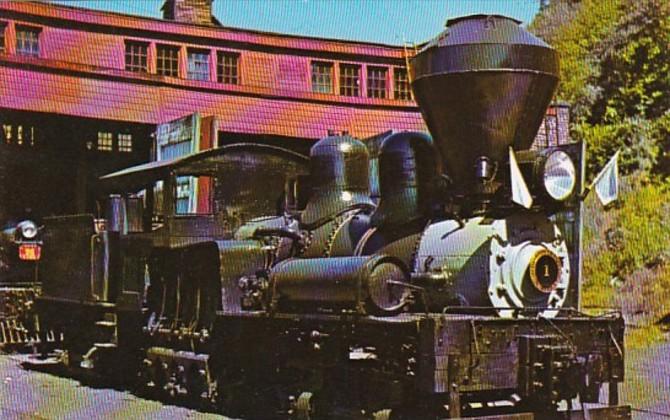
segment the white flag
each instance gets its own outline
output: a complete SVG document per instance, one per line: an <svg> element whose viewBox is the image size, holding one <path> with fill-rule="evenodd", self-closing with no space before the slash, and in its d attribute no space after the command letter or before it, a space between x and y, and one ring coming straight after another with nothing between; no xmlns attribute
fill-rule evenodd
<svg viewBox="0 0 670 420"><path fill-rule="evenodd" d="M596 194L600 202L605 206L616 200L618 197L618 159L619 151L617 151L597 176L594 180L592 185L595 189Z"/></svg>
<svg viewBox="0 0 670 420"><path fill-rule="evenodd" d="M509 156L510 174L512 193L512 201L526 208L531 208L533 201L533 199L524 180L516 160L512 147L509 147Z"/></svg>

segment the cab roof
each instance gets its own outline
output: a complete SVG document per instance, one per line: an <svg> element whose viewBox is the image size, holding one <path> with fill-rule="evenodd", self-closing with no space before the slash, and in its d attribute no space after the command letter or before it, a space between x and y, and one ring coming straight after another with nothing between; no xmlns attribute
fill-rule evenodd
<svg viewBox="0 0 670 420"><path fill-rule="evenodd" d="M99 178L101 188L107 192L135 192L159 181L167 179L173 174L177 176L186 176L219 175L223 173L233 174L247 172L251 170L255 172L261 171L266 168L282 169L287 174L307 174L309 158L296 152L276 146L248 143L237 143L203 151L171 159L150 162L131 167L103 176Z"/></svg>

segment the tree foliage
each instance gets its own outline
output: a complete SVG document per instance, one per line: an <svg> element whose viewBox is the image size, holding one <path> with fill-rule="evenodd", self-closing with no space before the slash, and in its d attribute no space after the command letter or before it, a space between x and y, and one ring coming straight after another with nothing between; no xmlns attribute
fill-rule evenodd
<svg viewBox="0 0 670 420"><path fill-rule="evenodd" d="M554 0L537 16L528 28L542 37L558 51L561 62L561 80L557 93L557 98L571 104L573 119L579 122L586 118L597 95L597 88L590 83L599 74L599 58L597 52L602 42L613 29L622 12L620 5L624 0Z"/></svg>
<svg viewBox="0 0 670 420"><path fill-rule="evenodd" d="M626 175L621 181L622 191L616 206L606 213L594 208L596 199L587 198L584 228L584 283L582 301L585 305L618 307L627 314L648 313L648 321L653 322L667 313L670 282L670 224L666 222L670 216L670 79L670 1L663 0L552 0L551 5L540 13L530 27L557 49L562 61L558 99L568 101L572 109L571 135L573 139L586 141L588 154L587 174L591 179L616 151L621 150L619 168Z"/></svg>
<svg viewBox="0 0 670 420"><path fill-rule="evenodd" d="M637 171L670 175L670 57L670 2L663 0L555 0L537 16L531 27L558 50L562 63L562 77L557 94L558 98L571 104L573 118L572 133L574 139L586 141L590 156L590 176L618 149L622 150L622 168L625 173Z"/></svg>
<svg viewBox="0 0 670 420"><path fill-rule="evenodd" d="M645 119L636 117L631 117L624 120L609 124L597 124L593 125L586 123L577 124L573 128L573 136L586 142L588 147L587 173L591 179L606 164L609 159L617 150L621 151L619 159L619 168L624 173L640 172L648 174L656 167L659 154L659 146L655 137L656 131L652 123Z"/></svg>
<svg viewBox="0 0 670 420"><path fill-rule="evenodd" d="M638 117L653 119L661 117L670 107L670 3L665 0L643 0L625 3L622 17L611 34L602 45L602 57L599 74L595 82L600 88L599 94L591 113L591 121L595 123L610 122L617 122L629 117Z"/></svg>
<svg viewBox="0 0 670 420"><path fill-rule="evenodd" d="M658 144L659 154L655 168L656 172L668 176L670 173L670 109L654 122L654 128L653 135L655 139L658 139Z"/></svg>
<svg viewBox="0 0 670 420"><path fill-rule="evenodd" d="M634 176L626 179L622 186L625 191L616 207L604 214L600 209L600 205L594 197L587 198L584 225L583 275L586 280L582 289L582 301L585 306L618 307L628 314L644 311L652 323L668 313L670 289L670 224L666 223L670 215L670 188L669 184L644 182Z"/></svg>

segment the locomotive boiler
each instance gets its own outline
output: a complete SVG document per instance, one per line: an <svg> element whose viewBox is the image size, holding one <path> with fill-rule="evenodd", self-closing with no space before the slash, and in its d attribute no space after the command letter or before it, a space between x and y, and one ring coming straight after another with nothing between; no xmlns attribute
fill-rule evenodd
<svg viewBox="0 0 670 420"><path fill-rule="evenodd" d="M379 203L370 200L369 153L364 143L347 134L331 135L314 144L307 158L270 146L234 145L167 162L157 162L111 174L100 181L113 193L108 220L70 216L46 220L44 240L44 295L37 300L41 320L62 334L63 360L71 365L136 383L143 389L205 403L225 414L247 418L282 418L429 419L483 416L553 418L569 414L593 418L629 418L630 410L618 402L618 385L623 379L623 319L615 313L592 316L579 312L580 226L584 157L580 143L532 150L531 145L558 82L557 52L507 17L475 15L448 21L446 30L420 50L411 63L412 87L431 134L389 131L382 140L378 158ZM202 183L219 204L206 215L177 215L179 178L208 175Z"/></svg>

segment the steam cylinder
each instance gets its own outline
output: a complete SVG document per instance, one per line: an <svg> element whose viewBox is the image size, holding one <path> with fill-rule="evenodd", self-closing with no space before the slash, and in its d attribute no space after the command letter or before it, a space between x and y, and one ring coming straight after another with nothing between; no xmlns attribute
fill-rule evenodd
<svg viewBox="0 0 670 420"><path fill-rule="evenodd" d="M372 217L372 225L376 227L387 225L393 225L406 224L417 219L428 219L431 215L434 193L434 186L437 175L437 161L432 139L424 133L416 132L398 132L385 139L380 149L379 158L379 189L380 199L378 207Z"/></svg>
<svg viewBox="0 0 670 420"><path fill-rule="evenodd" d="M371 229L362 236L355 250L356 255L370 255L378 253L394 256L410 266L419 239L428 221L433 216L436 180L439 174L438 165L439 161L431 138L423 133L406 131L392 134L383 141L379 153L379 204L371 218Z"/></svg>
<svg viewBox="0 0 670 420"><path fill-rule="evenodd" d="M417 102L442 158L447 175L453 180L456 193L466 195L472 192L471 186L477 182L476 164L482 157L499 166L504 163L509 146L517 150L527 150L531 145L558 83L558 59L556 51L521 27L519 21L501 16L474 15L448 21L446 30L424 47L412 61L412 86Z"/></svg>

